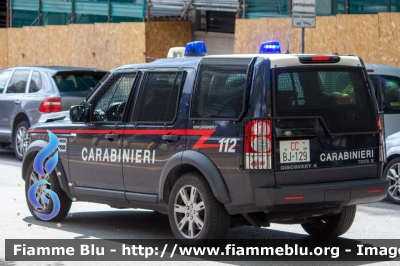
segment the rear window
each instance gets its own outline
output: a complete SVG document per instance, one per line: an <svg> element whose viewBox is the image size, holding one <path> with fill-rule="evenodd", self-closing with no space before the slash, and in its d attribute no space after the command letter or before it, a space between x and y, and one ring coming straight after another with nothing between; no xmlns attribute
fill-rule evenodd
<svg viewBox="0 0 400 266"><path fill-rule="evenodd" d="M330 132L336 134L341 134L363 132L375 132L377 129L375 109L367 84L366 77L361 68L345 68L319 67L317 68L283 68L274 70L274 77L276 112L276 116L288 117L292 116L297 117L301 116L322 118Z"/></svg>
<svg viewBox="0 0 400 266"><path fill-rule="evenodd" d="M72 72L59 72L54 75L53 78L56 84L61 95L67 95L86 96L97 84L103 77L107 72L80 72L74 71Z"/></svg>
<svg viewBox="0 0 400 266"><path fill-rule="evenodd" d="M382 94L383 100L382 98L383 111L386 113L400 113L400 80L398 77L385 75L369 75L375 87L382 90Z"/></svg>

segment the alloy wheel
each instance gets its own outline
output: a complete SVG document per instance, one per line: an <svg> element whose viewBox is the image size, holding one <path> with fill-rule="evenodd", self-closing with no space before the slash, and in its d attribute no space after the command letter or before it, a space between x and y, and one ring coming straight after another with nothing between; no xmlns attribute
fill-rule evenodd
<svg viewBox="0 0 400 266"><path fill-rule="evenodd" d="M186 238L195 238L201 233L207 218L205 214L205 205L201 194L196 187L190 185L186 185L181 188L177 194L175 198L174 205L174 215L176 226L181 234Z"/></svg>
<svg viewBox="0 0 400 266"><path fill-rule="evenodd" d="M16 149L15 149L18 154L18 155L22 157L26 151L26 145L27 131L25 127L20 127L16 133L15 140Z"/></svg>
<svg viewBox="0 0 400 266"><path fill-rule="evenodd" d="M388 194L394 199L400 201L400 176L399 178L400 170L400 164L398 163L393 164L387 173L386 179L389 180L390 184L388 191Z"/></svg>

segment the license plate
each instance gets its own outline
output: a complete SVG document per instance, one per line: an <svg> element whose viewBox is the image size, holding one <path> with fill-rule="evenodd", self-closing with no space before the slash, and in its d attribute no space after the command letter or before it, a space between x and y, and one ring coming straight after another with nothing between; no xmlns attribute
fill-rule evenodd
<svg viewBox="0 0 400 266"><path fill-rule="evenodd" d="M308 162L310 161L310 157L309 140L297 140L295 141L281 141L279 142L280 148L280 163L289 163L304 162Z"/></svg>

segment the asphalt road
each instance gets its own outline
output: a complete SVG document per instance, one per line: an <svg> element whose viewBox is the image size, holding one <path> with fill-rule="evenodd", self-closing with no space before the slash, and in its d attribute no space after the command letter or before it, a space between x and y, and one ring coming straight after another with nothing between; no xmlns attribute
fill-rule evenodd
<svg viewBox="0 0 400 266"><path fill-rule="evenodd" d="M57 227L57 222L44 222L36 220L32 217L27 207L24 191L24 183L21 177L21 162L16 159L12 151L0 149L0 195L1 199L0 208L1 215L0 224L0 265L129 265L133 262L119 262L115 263L105 262L4 262L5 239L139 239L164 239L173 238L168 221L168 217L151 211L130 209L118 210L100 204L80 202L73 203L69 216L61 222L61 227ZM350 239L400 239L400 205L393 204L386 200L380 202L358 206L356 218L352 227L343 237ZM303 230L300 225L284 225L272 224L271 228L259 229L244 227L229 229L228 239L247 239L251 238L272 239L305 239L310 237ZM185 265L189 263L196 265L267 265L321 265L321 262L281 262L277 263L253 262L217 262L198 261L194 262L142 262L134 264L141 265ZM323 264L334 265L362 265L366 264L379 265L396 265L399 261L374 263L366 262L329 262Z"/></svg>

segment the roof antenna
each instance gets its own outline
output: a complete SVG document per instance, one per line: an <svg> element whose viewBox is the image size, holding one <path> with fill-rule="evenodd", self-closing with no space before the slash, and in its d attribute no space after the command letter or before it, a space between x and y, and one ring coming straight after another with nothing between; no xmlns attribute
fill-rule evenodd
<svg viewBox="0 0 400 266"><path fill-rule="evenodd" d="M289 49L290 43L291 35L290 33L288 40L287 50L284 52L282 53L285 54L289 54Z"/></svg>

